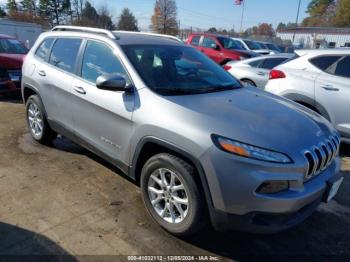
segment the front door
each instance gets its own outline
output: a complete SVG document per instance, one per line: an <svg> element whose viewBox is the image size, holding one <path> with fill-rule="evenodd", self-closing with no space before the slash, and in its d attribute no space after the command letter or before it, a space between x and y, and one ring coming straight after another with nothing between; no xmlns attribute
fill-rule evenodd
<svg viewBox="0 0 350 262"><path fill-rule="evenodd" d="M216 62L216 63L220 63L223 59L220 51L215 48L215 47L219 47L218 43L216 42L214 38L206 36L204 36L201 45L200 50L210 58Z"/></svg>
<svg viewBox="0 0 350 262"><path fill-rule="evenodd" d="M130 80L123 66L111 47L105 43L96 41L88 40L83 55L80 76L75 79L73 83L74 103L73 117L75 124L75 133L100 153L101 152L123 167L129 163L129 143L133 128L132 119L132 115L134 108L134 94L123 92L102 90L97 88L95 83L98 77L105 74L117 73L125 77L129 84Z"/></svg>

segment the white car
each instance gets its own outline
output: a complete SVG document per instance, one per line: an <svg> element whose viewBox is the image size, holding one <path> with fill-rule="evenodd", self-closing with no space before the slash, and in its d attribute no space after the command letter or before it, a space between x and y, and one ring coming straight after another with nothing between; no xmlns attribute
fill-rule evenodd
<svg viewBox="0 0 350 262"><path fill-rule="evenodd" d="M272 70L267 84L265 90L272 93L283 96L310 108L319 113L332 122L340 133L344 141L350 142L350 49L317 49L315 50L296 50L295 53L300 57L284 64L282 64Z"/></svg>
<svg viewBox="0 0 350 262"><path fill-rule="evenodd" d="M261 56L254 58L243 60L238 62L234 61L228 62L223 68L240 81L244 85L258 86L256 87L264 88L266 84L269 79L270 70L279 65L294 57L294 54L278 54L280 55Z"/></svg>

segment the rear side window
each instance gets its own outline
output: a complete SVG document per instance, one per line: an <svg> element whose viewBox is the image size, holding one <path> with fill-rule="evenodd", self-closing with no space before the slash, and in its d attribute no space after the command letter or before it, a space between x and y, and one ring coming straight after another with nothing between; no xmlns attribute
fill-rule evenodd
<svg viewBox="0 0 350 262"><path fill-rule="evenodd" d="M286 58L273 58L269 59L265 59L264 63L262 64L261 68L268 69L272 69L277 66L281 64L288 59Z"/></svg>
<svg viewBox="0 0 350 262"><path fill-rule="evenodd" d="M199 46L199 44L201 36L193 36L191 42L191 44L195 46Z"/></svg>
<svg viewBox="0 0 350 262"><path fill-rule="evenodd" d="M258 59L260 60L251 61L253 62L247 63L252 67L256 68L260 67L260 65L265 61L262 59Z"/></svg>
<svg viewBox="0 0 350 262"><path fill-rule="evenodd" d="M49 63L65 71L72 72L74 71L74 69L78 52L81 44L81 40L79 39L67 38L60 38L62 39L57 39L57 41L55 42L50 55Z"/></svg>
<svg viewBox="0 0 350 262"><path fill-rule="evenodd" d="M87 44L84 55L83 60L81 75L82 78L90 82L95 83L97 78L102 75L106 74L110 74L114 73L119 74L128 80L126 73L120 61L114 54L110 47L102 43L94 41L88 41Z"/></svg>
<svg viewBox="0 0 350 262"><path fill-rule="evenodd" d="M36 51L35 54L37 57L45 61L47 61L50 50L51 47L54 40L53 38L48 38L44 40Z"/></svg>
<svg viewBox="0 0 350 262"><path fill-rule="evenodd" d="M350 56L347 56L338 62L338 63L335 70L335 75L345 77L350 78Z"/></svg>
<svg viewBox="0 0 350 262"><path fill-rule="evenodd" d="M202 44L203 47L208 48L212 48L215 44L216 46L216 42L214 41L215 40L209 37L204 37Z"/></svg>
<svg viewBox="0 0 350 262"><path fill-rule="evenodd" d="M325 71L327 69L333 64L341 57L339 56L320 56L318 57L317 57L310 59L310 63L312 64L321 70Z"/></svg>

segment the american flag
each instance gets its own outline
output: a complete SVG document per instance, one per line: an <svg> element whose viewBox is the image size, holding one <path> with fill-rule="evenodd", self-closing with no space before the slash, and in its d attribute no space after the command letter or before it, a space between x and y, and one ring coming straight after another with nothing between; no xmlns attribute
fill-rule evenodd
<svg viewBox="0 0 350 262"><path fill-rule="evenodd" d="M243 0L235 0L235 5L243 5L241 4L245 1Z"/></svg>

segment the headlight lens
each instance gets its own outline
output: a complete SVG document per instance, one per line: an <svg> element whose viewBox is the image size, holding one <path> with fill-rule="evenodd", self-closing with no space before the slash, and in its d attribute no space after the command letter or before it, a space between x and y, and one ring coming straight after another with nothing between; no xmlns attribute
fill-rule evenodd
<svg viewBox="0 0 350 262"><path fill-rule="evenodd" d="M215 145L221 149L227 152L241 156L255 159L269 162L282 163L292 163L292 160L285 154L265 149L247 144L237 141L219 136L215 135L212 135L212 138Z"/></svg>

